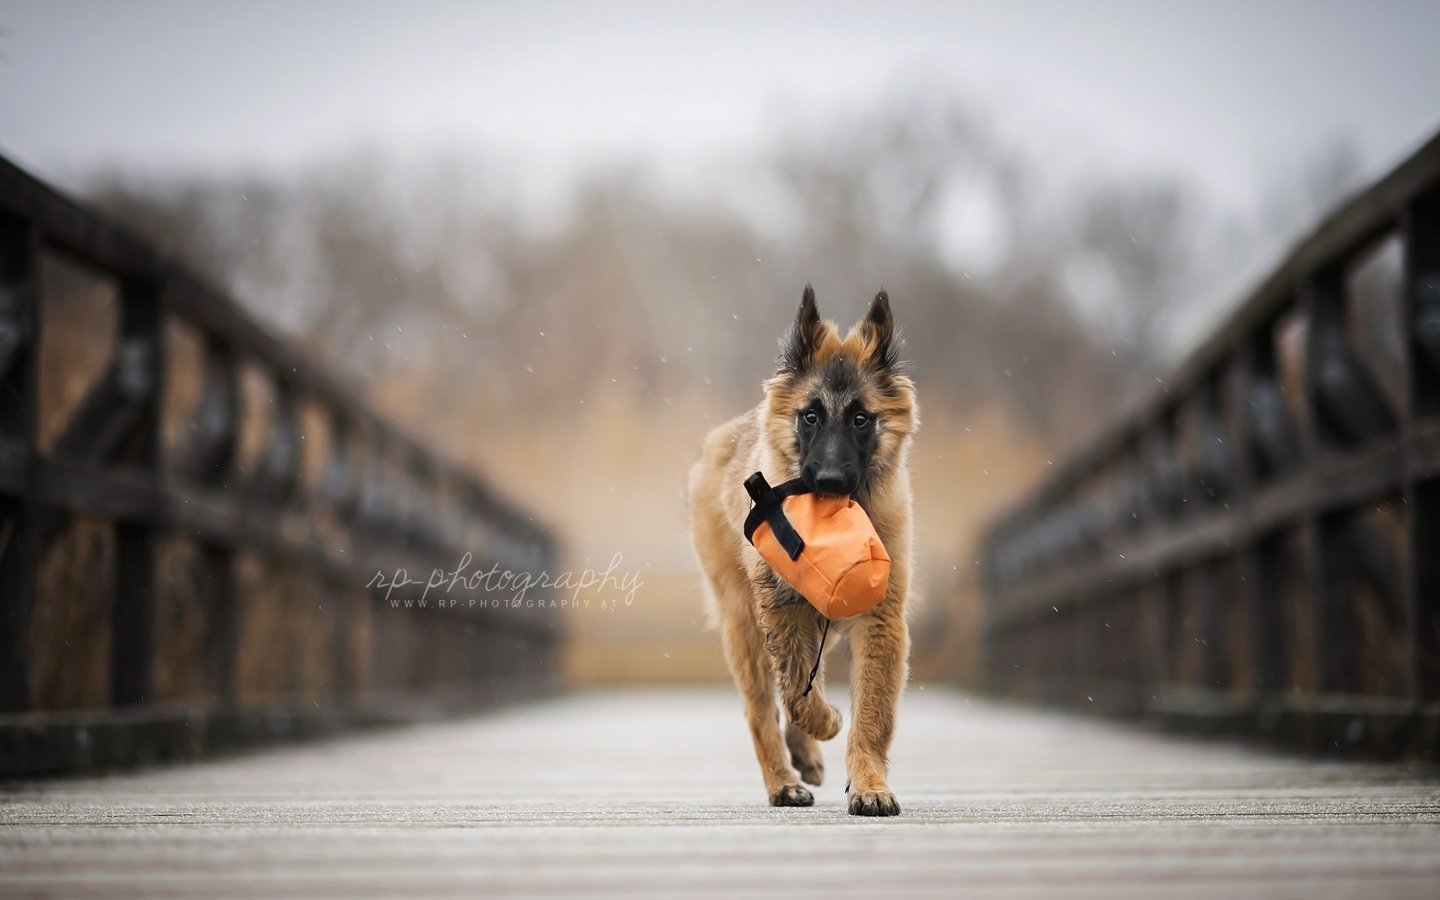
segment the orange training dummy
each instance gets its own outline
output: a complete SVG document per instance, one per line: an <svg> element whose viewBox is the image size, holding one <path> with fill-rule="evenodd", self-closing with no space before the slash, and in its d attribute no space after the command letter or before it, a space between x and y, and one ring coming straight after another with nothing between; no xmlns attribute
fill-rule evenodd
<svg viewBox="0 0 1440 900"><path fill-rule="evenodd" d="M865 511L852 498L812 494L798 478L772 488L758 471L745 480L745 486L755 504L745 523L745 535L773 570L829 620L856 615L876 606L886 594L891 567L890 559Z"/></svg>

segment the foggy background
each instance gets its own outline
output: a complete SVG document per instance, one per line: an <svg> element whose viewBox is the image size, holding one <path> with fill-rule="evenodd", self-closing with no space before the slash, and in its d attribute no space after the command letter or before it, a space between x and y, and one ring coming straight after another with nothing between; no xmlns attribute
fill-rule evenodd
<svg viewBox="0 0 1440 900"><path fill-rule="evenodd" d="M0 152L139 229L236 294L257 316L305 343L390 414L540 511L562 536L569 565L604 567L616 552L643 581L632 605L574 612L568 669L578 682L711 678L722 671L717 638L705 633L682 503L684 476L708 427L754 404L805 281L815 283L822 313L848 326L882 284L890 293L920 391L923 424L914 455L923 599L915 611L918 673L964 671L979 574L972 542L983 522L1171 366L1327 207L1407 154L1438 126L1440 6L1418 3L1037 4L727 5L707 11L661 4L0 3Z"/></svg>

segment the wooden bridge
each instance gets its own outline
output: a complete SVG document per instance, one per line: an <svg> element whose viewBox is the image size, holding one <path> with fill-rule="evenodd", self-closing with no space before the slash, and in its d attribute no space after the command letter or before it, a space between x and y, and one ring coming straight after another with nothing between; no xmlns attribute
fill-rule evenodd
<svg viewBox="0 0 1440 900"><path fill-rule="evenodd" d="M766 809L735 697L719 690L563 694L556 672L559 618L541 602L486 616L463 604L423 616L395 616L372 576L473 554L475 570L542 571L559 560L556 536L478 478L379 416L306 352L255 323L229 295L23 171L0 161L0 779L0 893L284 893L813 894L1036 893L1440 896L1440 356L1440 138L1323 223L1188 362L991 530L986 541L985 666L979 685L912 685L901 712L892 780L906 814L884 823L847 818L836 775L811 809ZM1140 727L1155 724L1284 740L1293 755ZM111 342L70 347L71 365L51 362L104 305L114 310ZM362 725L409 726L344 735Z"/></svg>
<svg viewBox="0 0 1440 900"><path fill-rule="evenodd" d="M1384 765L1307 761L1256 750L1148 734L1088 718L1020 710L943 689L912 689L903 700L891 783L905 809L895 820L848 817L840 778L819 787L813 808L765 807L738 700L729 690L582 694L474 718L115 778L71 780L11 789L0 807L0 892L192 896L202 893L321 895L539 894L561 896L855 896L974 895L1435 897L1440 883L1440 779L1423 771ZM827 771L843 772L840 747L827 745Z"/></svg>

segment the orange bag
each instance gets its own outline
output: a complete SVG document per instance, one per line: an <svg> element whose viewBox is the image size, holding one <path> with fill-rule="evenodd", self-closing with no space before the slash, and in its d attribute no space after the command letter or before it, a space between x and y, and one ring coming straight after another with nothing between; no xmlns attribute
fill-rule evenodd
<svg viewBox="0 0 1440 900"><path fill-rule="evenodd" d="M755 503L745 523L745 535L772 569L829 620L860 614L878 604L886 594L892 563L864 509L851 498L811 494L799 479L772 488L758 471L746 479L745 486Z"/></svg>

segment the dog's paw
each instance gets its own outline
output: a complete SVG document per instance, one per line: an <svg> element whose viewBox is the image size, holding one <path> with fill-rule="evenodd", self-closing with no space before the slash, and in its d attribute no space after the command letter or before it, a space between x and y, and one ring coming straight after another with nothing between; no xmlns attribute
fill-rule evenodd
<svg viewBox="0 0 1440 900"><path fill-rule="evenodd" d="M808 807L814 805L814 797L808 789L798 783L789 783L783 785L770 795L769 802L771 806L782 807Z"/></svg>
<svg viewBox="0 0 1440 900"><path fill-rule="evenodd" d="M892 793L887 790L872 790L852 794L849 800L848 811L850 815L879 817L896 816L900 814L900 806Z"/></svg>
<svg viewBox="0 0 1440 900"><path fill-rule="evenodd" d="M805 733L818 741L828 741L838 734L843 724L841 713L835 706L826 704L817 704L810 707L803 716L797 716L793 719Z"/></svg>

